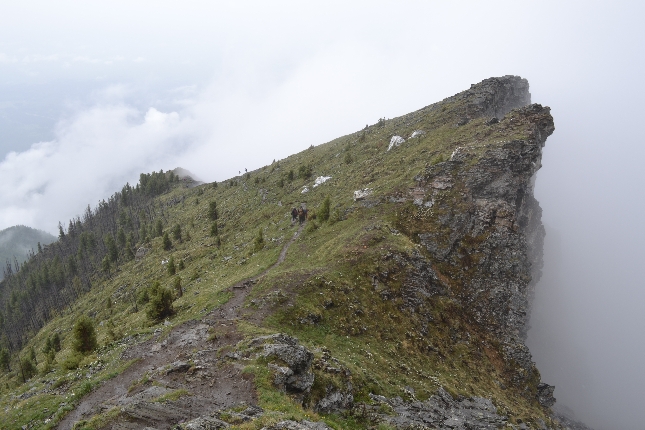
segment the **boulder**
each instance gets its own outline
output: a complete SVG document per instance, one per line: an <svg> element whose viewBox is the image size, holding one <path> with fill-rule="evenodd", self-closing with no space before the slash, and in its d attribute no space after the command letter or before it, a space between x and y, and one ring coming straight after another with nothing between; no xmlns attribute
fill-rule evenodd
<svg viewBox="0 0 645 430"><path fill-rule="evenodd" d="M359 201L364 199L372 194L372 189L366 188L362 190L358 190L354 191L354 198L353 196L354 201Z"/></svg>
<svg viewBox="0 0 645 430"><path fill-rule="evenodd" d="M390 141L387 151L389 151L394 148L399 146L406 141L405 140L403 137L399 136L393 136Z"/></svg>

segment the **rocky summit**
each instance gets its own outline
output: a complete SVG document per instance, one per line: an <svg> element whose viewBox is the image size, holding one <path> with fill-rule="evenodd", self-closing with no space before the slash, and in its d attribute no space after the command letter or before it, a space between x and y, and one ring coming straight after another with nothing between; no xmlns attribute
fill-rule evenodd
<svg viewBox="0 0 645 430"><path fill-rule="evenodd" d="M541 273L544 230L533 189L545 142L555 129L549 108L531 102L528 81L515 75L487 79L452 97L395 119L383 118L355 132L219 183L199 183L173 172L142 174L138 185L128 186L62 229L59 240L37 254L0 284L2 342L0 418L2 428L113 429L498 429L556 429L585 427L552 413L554 387L542 380L525 342L534 290Z"/></svg>

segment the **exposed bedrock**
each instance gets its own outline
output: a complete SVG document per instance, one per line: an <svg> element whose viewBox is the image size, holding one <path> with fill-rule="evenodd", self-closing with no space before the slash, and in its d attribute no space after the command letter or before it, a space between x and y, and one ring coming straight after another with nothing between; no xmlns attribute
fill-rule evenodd
<svg viewBox="0 0 645 430"><path fill-rule="evenodd" d="M553 404L552 389L545 389L545 383L537 393L539 376L525 342L534 288L541 275L544 228L541 222L541 209L533 194L536 173L541 166L542 149L548 136L555 130L549 107L531 103L526 80L513 76L488 79L445 101L466 99L468 103L460 108L470 120L480 117L497 116L496 121L487 121L484 127L501 128L509 138L492 143L473 142L458 145L448 160L428 167L415 178L416 186L411 191L414 202L419 208L417 218L407 225L407 233L416 238L429 256L427 264L416 262L413 272L424 273L407 286L416 291L426 289L428 294L440 293L443 285L465 310L466 318L498 342L505 361L507 375L512 383L545 406ZM445 276L439 282L433 268L439 268Z"/></svg>

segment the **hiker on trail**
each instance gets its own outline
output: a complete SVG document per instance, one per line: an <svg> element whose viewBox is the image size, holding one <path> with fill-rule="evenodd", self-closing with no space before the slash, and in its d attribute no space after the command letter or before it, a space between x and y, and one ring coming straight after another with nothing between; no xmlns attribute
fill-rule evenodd
<svg viewBox="0 0 645 430"><path fill-rule="evenodd" d="M297 220L298 214L298 210L294 207L293 206L291 213L292 219L292 223L293 223Z"/></svg>
<svg viewBox="0 0 645 430"><path fill-rule="evenodd" d="M298 214L299 224L301 225L305 222L306 216L305 210L302 207L298 209Z"/></svg>

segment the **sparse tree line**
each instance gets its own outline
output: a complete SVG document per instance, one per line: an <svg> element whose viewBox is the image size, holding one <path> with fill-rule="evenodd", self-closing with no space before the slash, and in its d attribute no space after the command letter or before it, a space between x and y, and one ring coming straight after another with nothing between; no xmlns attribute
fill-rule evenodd
<svg viewBox="0 0 645 430"><path fill-rule="evenodd" d="M172 246L168 233L163 233L165 216L163 206L155 207L154 197L169 191L179 178L172 173L160 171L141 175L136 186L126 185L106 201L102 200L93 211L88 205L82 217L70 220L66 230L59 222L59 240L49 246L39 247L37 252L31 252L29 260L22 264L8 261L4 269L5 278L0 284L0 368L10 355L19 350L26 340L27 334L37 332L56 312L68 307L84 292L89 290L97 276L110 276L118 265L134 259L136 246L156 237L163 236L164 246ZM176 224L171 233L176 240L182 241L181 227Z"/></svg>

